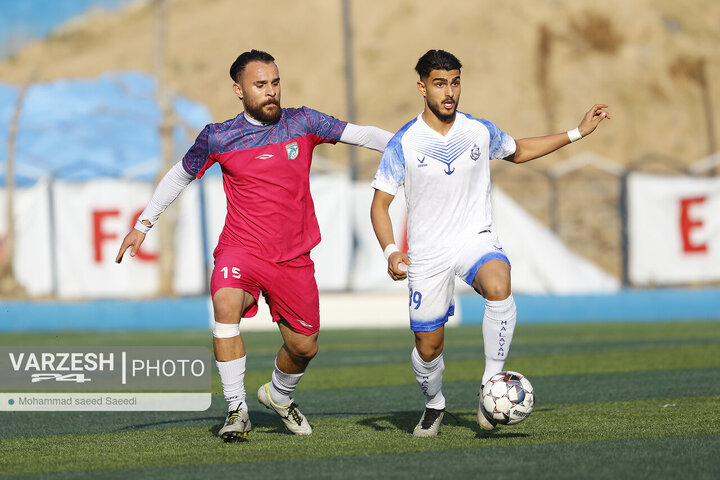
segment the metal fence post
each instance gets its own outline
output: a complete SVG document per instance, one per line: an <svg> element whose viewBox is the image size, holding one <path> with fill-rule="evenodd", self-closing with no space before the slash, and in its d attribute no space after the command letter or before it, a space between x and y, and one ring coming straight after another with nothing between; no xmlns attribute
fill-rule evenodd
<svg viewBox="0 0 720 480"><path fill-rule="evenodd" d="M630 286L629 274L628 229L628 216L627 193L627 186L628 172L624 170L619 177L620 183L620 188L618 204L620 216L620 240L621 262L621 278L622 286L626 287Z"/></svg>

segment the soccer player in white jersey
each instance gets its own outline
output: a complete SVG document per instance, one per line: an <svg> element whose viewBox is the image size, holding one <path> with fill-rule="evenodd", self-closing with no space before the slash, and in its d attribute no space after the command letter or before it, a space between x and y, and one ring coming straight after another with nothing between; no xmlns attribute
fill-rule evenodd
<svg viewBox="0 0 720 480"><path fill-rule="evenodd" d="M577 128L563 133L515 140L491 122L457 111L461 90L461 63L454 55L442 50L430 50L419 59L415 68L419 76L417 87L424 100L424 111L400 129L387 145L372 185L375 190L371 211L373 227L388 262L388 273L395 281L408 278L410 323L416 339L411 359L416 379L425 397L425 410L413 433L420 437L437 435L446 406L442 390L444 325L454 313L454 281L456 274L486 299L483 329L485 367L481 385L503 369L511 342L516 321L516 308L511 292L510 263L498 240L492 220L489 160L498 158L517 163L524 163L552 152L593 132L599 123L609 116L605 104L595 104L585 115ZM408 255L396 248L388 209L398 189L404 184L408 212L407 229ZM496 425L479 403L477 419L481 429L492 430Z"/></svg>

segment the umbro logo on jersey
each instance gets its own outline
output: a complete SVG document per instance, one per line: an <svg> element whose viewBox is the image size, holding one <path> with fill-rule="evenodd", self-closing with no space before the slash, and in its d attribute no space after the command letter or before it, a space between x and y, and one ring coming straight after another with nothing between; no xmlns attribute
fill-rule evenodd
<svg viewBox="0 0 720 480"><path fill-rule="evenodd" d="M271 158L275 155L272 154L264 154L257 156L254 158L258 159L263 160Z"/></svg>

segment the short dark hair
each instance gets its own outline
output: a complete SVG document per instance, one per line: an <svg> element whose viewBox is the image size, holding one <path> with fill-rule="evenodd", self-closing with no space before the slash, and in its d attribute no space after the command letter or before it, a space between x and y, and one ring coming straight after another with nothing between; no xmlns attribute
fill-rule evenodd
<svg viewBox="0 0 720 480"><path fill-rule="evenodd" d="M431 49L422 56L418 61L415 67L415 70L419 75L421 79L427 78L432 70L460 70L462 66L461 62L452 54L446 51Z"/></svg>
<svg viewBox="0 0 720 480"><path fill-rule="evenodd" d="M243 53L233 62L229 72L233 81L238 82L240 76L248 63L255 61L259 61L267 63L274 62L274 57L268 53L260 50L253 49Z"/></svg>

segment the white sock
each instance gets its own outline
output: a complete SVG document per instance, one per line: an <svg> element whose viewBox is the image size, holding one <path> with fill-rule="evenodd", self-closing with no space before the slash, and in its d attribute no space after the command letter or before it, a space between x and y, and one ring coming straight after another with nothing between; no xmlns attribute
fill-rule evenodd
<svg viewBox="0 0 720 480"><path fill-rule="evenodd" d="M516 307L512 294L504 300L498 301L486 301L485 312L482 326L485 356L486 358L485 369L482 380L483 385L494 375L503 371L505 361L509 352L517 317Z"/></svg>
<svg viewBox="0 0 720 480"><path fill-rule="evenodd" d="M425 396L425 407L429 408L441 410L445 408L445 399L441 391L442 385L442 377L445 367L442 354L429 362L425 362L420 356L415 347L411 355L411 361L418 385Z"/></svg>
<svg viewBox="0 0 720 480"><path fill-rule="evenodd" d="M272 374L271 381L269 385L269 390L272 401L276 404L282 406L288 406L291 402L290 395L294 392L304 373L294 374L289 374L281 371L275 363L275 368Z"/></svg>
<svg viewBox="0 0 720 480"><path fill-rule="evenodd" d="M245 403L246 395L244 384L244 379L246 360L246 355L241 358L229 361L216 361L219 372L225 398L228 403L228 411L233 410L243 403L242 409L247 411L247 404Z"/></svg>

